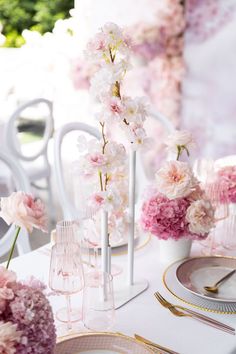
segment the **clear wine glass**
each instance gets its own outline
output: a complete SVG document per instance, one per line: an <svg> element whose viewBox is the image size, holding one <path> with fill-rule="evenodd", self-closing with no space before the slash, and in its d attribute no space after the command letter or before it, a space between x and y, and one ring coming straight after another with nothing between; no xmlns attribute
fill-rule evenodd
<svg viewBox="0 0 236 354"><path fill-rule="evenodd" d="M66 296L67 307L57 311L56 316L57 319L62 322L66 322L68 330L72 330L72 323L81 320L81 311L77 308L72 309L71 304L71 300L70 295L75 294L79 292L83 289L84 285L84 279L83 264L82 266L80 247L78 243L57 243L52 247L50 267L49 280L49 287L55 292Z"/></svg>
<svg viewBox="0 0 236 354"><path fill-rule="evenodd" d="M56 223L56 243L77 243L81 244L81 240L80 225L78 221L74 220L62 220Z"/></svg>

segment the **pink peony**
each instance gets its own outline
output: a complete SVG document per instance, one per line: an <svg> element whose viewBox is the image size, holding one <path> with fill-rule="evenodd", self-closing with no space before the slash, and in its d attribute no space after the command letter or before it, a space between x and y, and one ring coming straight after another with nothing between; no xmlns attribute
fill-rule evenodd
<svg viewBox="0 0 236 354"><path fill-rule="evenodd" d="M202 199L203 200L198 200L193 202L189 207L187 210L186 217L187 222L188 221L189 225L189 229L191 233L194 233L203 236L203 237L207 235L214 226L214 210L210 202Z"/></svg>
<svg viewBox="0 0 236 354"><path fill-rule="evenodd" d="M192 171L188 164L183 162L177 161L167 161L161 169L158 170L155 176L156 178L156 183L159 191L163 194L169 199L182 198L187 196L194 190L198 183L194 176Z"/></svg>
<svg viewBox="0 0 236 354"><path fill-rule="evenodd" d="M10 322L4 322L0 321L0 353L3 354L12 354L17 353L16 349L17 343L19 343L21 339L21 336L22 332L17 330L17 325Z"/></svg>
<svg viewBox="0 0 236 354"><path fill-rule="evenodd" d="M185 218L186 212L190 204L190 202L186 199L177 199L171 200L161 194L157 193L143 204L142 208L141 219L141 223L144 229L145 230L150 232L154 235L161 239L165 239L172 238L176 240L189 234L188 224Z"/></svg>
<svg viewBox="0 0 236 354"><path fill-rule="evenodd" d="M30 195L20 191L12 193L9 197L1 198L1 209L0 216L5 220L8 225L13 223L20 227L25 227L31 233L34 227L46 232L46 220L45 209L43 203L39 199L35 199Z"/></svg>

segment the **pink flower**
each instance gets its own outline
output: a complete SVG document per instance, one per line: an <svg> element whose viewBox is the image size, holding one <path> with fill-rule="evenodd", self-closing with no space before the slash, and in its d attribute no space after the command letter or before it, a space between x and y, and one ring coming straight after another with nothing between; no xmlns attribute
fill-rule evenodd
<svg viewBox="0 0 236 354"><path fill-rule="evenodd" d="M19 283L14 283L11 288L14 293L14 298L7 301L7 305L5 311L0 314L0 321L4 321L5 323L10 322L15 325L14 328L19 330L21 334L21 339L17 336L13 336L15 340L14 341L15 353L20 354L29 354L33 353L38 354L52 354L54 351L56 340L56 335L52 310L48 301L42 291L36 287L32 287ZM0 331L0 349L2 344L6 343L3 339L2 343L1 328ZM14 351L6 351L6 354L12 354Z"/></svg>
<svg viewBox="0 0 236 354"><path fill-rule="evenodd" d="M156 183L159 191L165 195L168 199L174 199L188 196L195 188L198 183L194 176L192 171L188 164L183 162L177 161L170 161L166 162L162 168L158 170L155 176L156 178Z"/></svg>
<svg viewBox="0 0 236 354"><path fill-rule="evenodd" d="M16 281L16 274L12 271L7 270L5 267L1 266L0 267L0 288L6 287L8 284L13 283Z"/></svg>
<svg viewBox="0 0 236 354"><path fill-rule="evenodd" d="M199 235L203 236L203 237L207 235L214 226L214 210L210 202L202 199L203 200L198 200L193 202L189 207L187 210L186 216L186 220L187 220L189 224L189 228L190 232Z"/></svg>
<svg viewBox="0 0 236 354"><path fill-rule="evenodd" d="M189 235L188 224L185 218L186 212L188 207L190 203L187 199L182 198L171 200L159 193L155 193L151 198L144 202L142 208L141 219L141 223L144 229L145 230L150 232L154 235L161 239L165 239L172 238L177 240L182 237Z"/></svg>
<svg viewBox="0 0 236 354"><path fill-rule="evenodd" d="M10 286L16 282L16 274L13 272L8 270L4 267L0 267L0 314L5 310L7 302L7 300L9 300L13 299L14 295Z"/></svg>
<svg viewBox="0 0 236 354"><path fill-rule="evenodd" d="M39 199L35 199L30 195L20 191L18 192L13 192L10 196L5 198L1 198L1 209L0 216L5 220L8 225L12 223L20 227L25 227L31 233L34 227L46 232L46 220L45 209L43 203Z"/></svg>
<svg viewBox="0 0 236 354"><path fill-rule="evenodd" d="M236 203L236 166L227 166L222 168L218 171L215 184L219 185L218 186L218 190L220 189L219 197L219 201L223 203Z"/></svg>
<svg viewBox="0 0 236 354"><path fill-rule="evenodd" d="M16 350L16 346L19 341L20 343L22 331L17 331L17 325L10 322L5 322L0 321L0 353L3 354L12 354L17 353Z"/></svg>
<svg viewBox="0 0 236 354"><path fill-rule="evenodd" d="M97 152L93 152L95 153L89 154L87 156L90 163L93 167L100 168L106 165L107 164L107 160L105 155L101 153Z"/></svg>

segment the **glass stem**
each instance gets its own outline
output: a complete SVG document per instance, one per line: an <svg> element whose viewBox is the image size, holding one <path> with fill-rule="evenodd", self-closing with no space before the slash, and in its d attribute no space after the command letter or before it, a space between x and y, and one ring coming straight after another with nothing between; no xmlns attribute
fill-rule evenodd
<svg viewBox="0 0 236 354"><path fill-rule="evenodd" d="M72 329L71 314L72 310L71 309L71 302L70 295L66 295L67 309L67 317L68 321L67 324L68 330L71 330Z"/></svg>

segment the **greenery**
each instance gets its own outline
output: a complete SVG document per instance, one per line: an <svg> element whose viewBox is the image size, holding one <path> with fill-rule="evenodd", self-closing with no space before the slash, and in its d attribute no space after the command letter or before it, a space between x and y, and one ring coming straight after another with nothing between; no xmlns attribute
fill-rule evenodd
<svg viewBox="0 0 236 354"><path fill-rule="evenodd" d="M36 30L42 34L52 30L55 22L59 19L69 18L69 11L74 5L74 0L0 0L0 21L3 26L3 30L2 33L7 37L4 47L19 47L25 42L21 34L24 29Z"/></svg>

